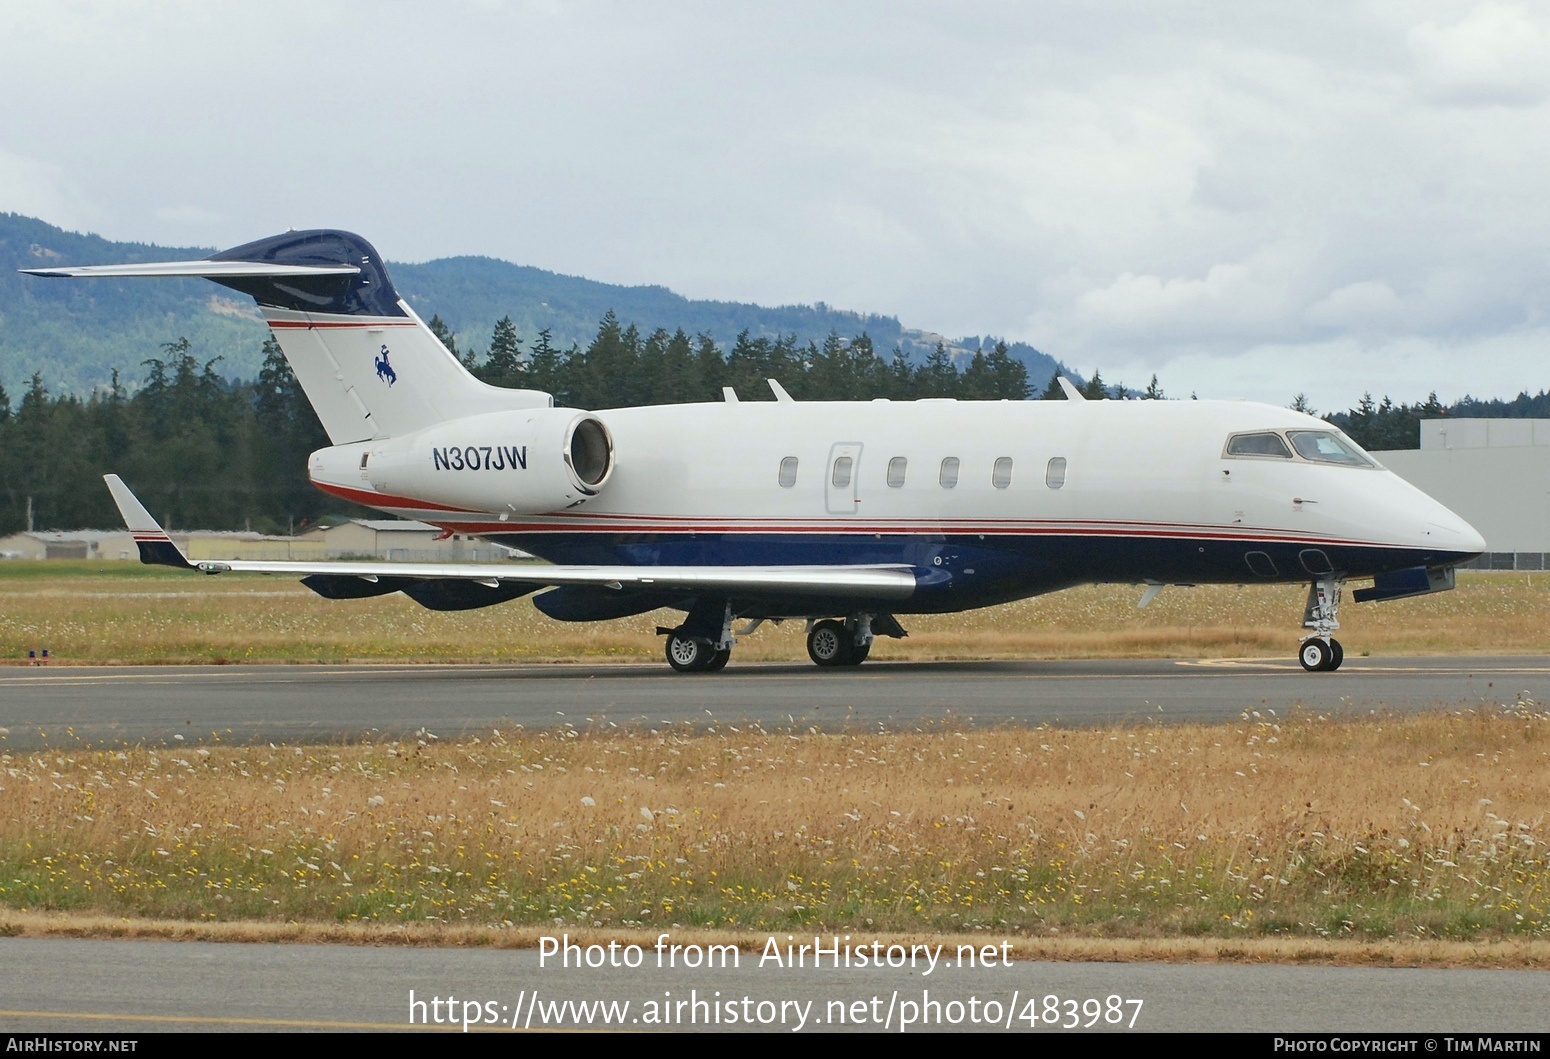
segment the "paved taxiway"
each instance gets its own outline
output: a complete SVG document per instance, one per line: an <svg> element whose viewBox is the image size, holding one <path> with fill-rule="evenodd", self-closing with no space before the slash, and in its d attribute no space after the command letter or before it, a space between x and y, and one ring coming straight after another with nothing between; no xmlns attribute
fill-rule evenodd
<svg viewBox="0 0 1550 1059"><path fill-rule="evenodd" d="M917 726L952 719L961 723L1091 724L1118 721L1207 721L1237 718L1244 710L1348 713L1534 700L1550 704L1550 656L1446 658L1351 659L1335 674L1306 674L1292 660L1123 660L879 663L837 672L799 664L734 664L720 674L676 675L662 665L56 667L0 669L0 746L21 749L43 746L219 741L323 741L402 735L425 729L444 738L506 726L756 722L768 727Z"/></svg>
<svg viewBox="0 0 1550 1059"><path fill-rule="evenodd" d="M657 969L650 945L639 968L541 969L536 951L29 939L0 939L0 1032L89 1032L106 1034L190 1030L408 1029L411 996L425 1003L416 1018L446 1017L445 1003L432 1010L429 1001L456 998L455 1011L536 1029L548 1026L551 1003L628 1000L628 1010L615 1007L614 1027L647 1029L647 1002L684 1001L671 1030L706 1028L687 1024L692 999L707 1017L719 1009L726 1030L728 1006L771 1031L858 1029L899 1031L901 1015L923 1016L934 999L943 1020L933 1030L998 1029L1057 1031L1042 1020L1067 1021L1065 1001L1098 1000L1095 1031L1131 1028L1141 1031L1376 1032L1398 1033L1546 1032L1545 972L1238 965L1015 963L1008 967L953 967L951 948L928 975L923 964L890 969L760 967L757 952L743 952L737 969ZM1000 1014L1000 1026L970 1025L968 1011L984 1012L989 1001ZM1103 1021L1110 995L1142 1004L1122 1006L1118 1024ZM572 1009L559 1025L586 1025ZM605 1025L594 1011L592 1028Z"/></svg>

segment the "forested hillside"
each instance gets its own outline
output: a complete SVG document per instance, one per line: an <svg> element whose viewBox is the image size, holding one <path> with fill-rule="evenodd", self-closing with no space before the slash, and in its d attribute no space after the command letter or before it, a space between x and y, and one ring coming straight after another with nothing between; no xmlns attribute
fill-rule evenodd
<svg viewBox="0 0 1550 1059"><path fill-rule="evenodd" d="M117 242L64 231L37 219L0 213L0 383L18 392L36 371L52 391L85 394L108 383L115 369L130 392L145 379L144 360L164 343L186 337L203 358L220 357L220 371L229 378L252 380L259 370L265 330L250 299L204 280L57 280L18 275L19 268L205 257L213 248L175 248ZM941 337L904 327L897 318L838 310L825 305L773 307L689 299L660 286L619 286L483 257L456 257L419 264L388 263L399 293L426 319L438 315L461 349L482 349L498 320L510 318L521 341L530 342L544 329L555 346L587 345L607 312L646 334L663 327L730 347L744 331L751 337L821 343L831 332L848 337L865 333L886 357L897 347L911 364L923 364ZM1053 359L1023 343L1011 343L1006 350L1035 379L1045 379L1059 367ZM977 351L989 352L996 340L976 337L970 340L943 340L946 351L962 371Z"/></svg>
<svg viewBox="0 0 1550 1059"><path fill-rule="evenodd" d="M86 397L50 392L40 373L33 376L15 401L0 387L0 535L24 528L108 527L118 521L100 477L109 471L123 475L156 515L172 526L283 531L329 514L362 513L312 488L305 474L306 454L328 442L276 344L266 341L255 381L224 378L213 360L182 338L151 352L144 384L131 392L115 378ZM832 333L823 343L741 336L725 351L708 337L691 338L682 330L644 333L609 313L586 346L558 347L543 331L531 346L523 346L511 321L499 321L490 338L488 355L461 354L472 373L493 385L543 389L563 404L600 409L624 405L719 400L724 386L736 386L746 400L773 400L765 379L780 379L801 400L944 397L1021 400L1030 393L1025 369L1001 346L973 357L961 373L941 347L920 366L878 356L866 335L845 339Z"/></svg>

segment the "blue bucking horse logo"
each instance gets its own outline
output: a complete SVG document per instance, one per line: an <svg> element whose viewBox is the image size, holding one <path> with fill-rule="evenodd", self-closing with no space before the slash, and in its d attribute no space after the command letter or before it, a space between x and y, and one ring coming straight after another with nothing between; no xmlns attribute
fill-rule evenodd
<svg viewBox="0 0 1550 1059"><path fill-rule="evenodd" d="M386 381L390 388L397 381L397 375L389 361L389 351L387 345L382 345L380 355L375 358L376 373L378 378Z"/></svg>

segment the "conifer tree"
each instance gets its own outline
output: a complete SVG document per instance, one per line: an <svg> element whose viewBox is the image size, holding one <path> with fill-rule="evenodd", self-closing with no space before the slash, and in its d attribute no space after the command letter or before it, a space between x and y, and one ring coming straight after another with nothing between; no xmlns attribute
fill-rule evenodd
<svg viewBox="0 0 1550 1059"><path fill-rule="evenodd" d="M433 334L453 356L461 361L463 359L457 347L455 335L447 324L438 315L434 315L427 325Z"/></svg>
<svg viewBox="0 0 1550 1059"><path fill-rule="evenodd" d="M489 384L511 388L521 388L524 384L525 366L521 359L521 349L517 329L508 314L494 325L486 360L482 366L474 371L475 375Z"/></svg>
<svg viewBox="0 0 1550 1059"><path fill-rule="evenodd" d="M986 360L991 386L989 395L995 399L1026 400L1030 394L1026 366L1011 356L1004 340L998 340Z"/></svg>
<svg viewBox="0 0 1550 1059"><path fill-rule="evenodd" d="M915 379L916 397L921 398L934 398L957 397L959 389L959 376L950 356L945 349L945 344L939 340L926 362L917 373Z"/></svg>

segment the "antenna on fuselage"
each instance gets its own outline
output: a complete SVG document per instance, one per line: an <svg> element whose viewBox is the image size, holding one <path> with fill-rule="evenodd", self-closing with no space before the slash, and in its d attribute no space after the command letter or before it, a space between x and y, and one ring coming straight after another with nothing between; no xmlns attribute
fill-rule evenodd
<svg viewBox="0 0 1550 1059"><path fill-rule="evenodd" d="M792 403L795 401L788 392L783 388L779 382L772 378L766 380L772 391L777 402Z"/></svg>
<svg viewBox="0 0 1550 1059"><path fill-rule="evenodd" d="M1077 401L1083 401L1087 400L1077 387L1075 387L1065 376L1057 376L1057 381L1068 400Z"/></svg>

